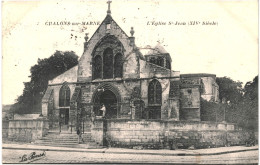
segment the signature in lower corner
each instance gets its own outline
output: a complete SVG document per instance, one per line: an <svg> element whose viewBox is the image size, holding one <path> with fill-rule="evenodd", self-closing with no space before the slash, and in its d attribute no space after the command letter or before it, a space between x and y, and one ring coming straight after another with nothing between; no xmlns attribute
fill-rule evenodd
<svg viewBox="0 0 260 165"><path fill-rule="evenodd" d="M24 154L22 157L18 157L22 160L19 161L22 162L30 160L37 158L46 156L46 152L44 150L42 153L38 154L35 153L37 152L33 152L27 155L28 154Z"/></svg>

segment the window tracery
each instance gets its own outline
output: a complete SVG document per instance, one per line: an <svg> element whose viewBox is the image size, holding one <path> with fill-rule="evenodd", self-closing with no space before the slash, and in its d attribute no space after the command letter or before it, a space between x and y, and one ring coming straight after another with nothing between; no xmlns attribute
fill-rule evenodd
<svg viewBox="0 0 260 165"><path fill-rule="evenodd" d="M93 67L94 71L94 79L101 78L102 78L102 60L101 56L97 55L94 59L94 69Z"/></svg>
<svg viewBox="0 0 260 165"><path fill-rule="evenodd" d="M69 89L68 85L63 85L60 90L59 93L59 106L62 107L66 107L70 106L70 87Z"/></svg>
<svg viewBox="0 0 260 165"><path fill-rule="evenodd" d="M122 77L123 66L123 62L122 59L123 61L122 55L123 54L120 53L116 54L114 62L114 72L115 78L120 77L118 78Z"/></svg>
<svg viewBox="0 0 260 165"><path fill-rule="evenodd" d="M110 48L106 48L108 49L105 49L103 56L103 79L106 79L113 78L113 50Z"/></svg>

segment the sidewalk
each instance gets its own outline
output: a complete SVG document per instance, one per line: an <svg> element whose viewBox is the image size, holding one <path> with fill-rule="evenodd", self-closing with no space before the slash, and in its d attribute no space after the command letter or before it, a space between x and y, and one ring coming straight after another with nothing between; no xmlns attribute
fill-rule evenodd
<svg viewBox="0 0 260 165"><path fill-rule="evenodd" d="M21 150L38 150L51 151L72 152L85 152L92 153L123 154L137 154L154 155L175 156L193 156L202 155L200 156L207 155L217 155L230 153L247 151L258 150L258 146L247 147L243 146L222 147L218 148L201 149L191 150L186 149L172 150L168 150L164 149L160 150L138 150L134 149L116 148L112 148L92 149L75 148L63 147L42 146L37 145L29 144L2 144L2 149Z"/></svg>

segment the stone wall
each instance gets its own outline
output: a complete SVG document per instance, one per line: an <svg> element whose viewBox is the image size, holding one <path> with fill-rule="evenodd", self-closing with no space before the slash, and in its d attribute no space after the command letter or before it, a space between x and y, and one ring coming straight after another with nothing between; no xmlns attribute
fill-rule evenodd
<svg viewBox="0 0 260 165"><path fill-rule="evenodd" d="M94 129L92 135L95 135L91 137L101 144L103 144L102 136L106 134L106 143L113 147L128 147L141 146L145 148L187 148L191 146L198 148L218 147L228 145L234 145L245 144L245 142L249 137L249 133L236 129L234 124L229 124L209 122L201 122L172 121L150 120L146 121L142 120L107 120L106 127L104 129L103 120L95 120ZM103 133L102 128L104 131Z"/></svg>
<svg viewBox="0 0 260 165"><path fill-rule="evenodd" d="M180 76L182 80L186 81L187 80L192 81L196 82L194 81L200 80L201 90L201 96L204 100L211 101L215 101L215 102L219 101L219 87L217 83L216 82L216 75L212 74L181 74Z"/></svg>
<svg viewBox="0 0 260 165"><path fill-rule="evenodd" d="M104 124L103 120L95 120L93 123L91 130L91 137L96 143L97 144L104 145L103 141L104 137Z"/></svg>
<svg viewBox="0 0 260 165"><path fill-rule="evenodd" d="M38 119L34 120L10 120L9 122L8 139L10 140L27 142L31 142L41 138L47 134L48 128L48 120L44 119Z"/></svg>
<svg viewBox="0 0 260 165"><path fill-rule="evenodd" d="M2 120L2 138L7 138L8 136L9 122L9 120Z"/></svg>
<svg viewBox="0 0 260 165"><path fill-rule="evenodd" d="M203 89L201 95L202 98L208 101L212 100L213 101L218 101L219 93L219 88L217 83L216 82L216 77L201 77L201 78L203 85Z"/></svg>
<svg viewBox="0 0 260 165"><path fill-rule="evenodd" d="M180 92L181 107L180 110L180 120L187 120L200 121L200 94L199 87L195 86L191 87L186 87L181 89Z"/></svg>
<svg viewBox="0 0 260 165"><path fill-rule="evenodd" d="M33 119L37 119L38 118L40 114L14 114L14 120L24 120Z"/></svg>

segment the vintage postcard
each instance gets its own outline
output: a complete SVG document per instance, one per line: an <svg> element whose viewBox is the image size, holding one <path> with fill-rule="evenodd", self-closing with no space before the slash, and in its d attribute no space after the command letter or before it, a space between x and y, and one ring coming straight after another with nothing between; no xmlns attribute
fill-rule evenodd
<svg viewBox="0 0 260 165"><path fill-rule="evenodd" d="M89 163L134 163L205 164L258 164L258 158L258 1L254 0L247 1L235 0L224 1L198 0L191 1L185 0L103 0L17 1L3 0L2 6L2 163L48 163L52 164Z"/></svg>

